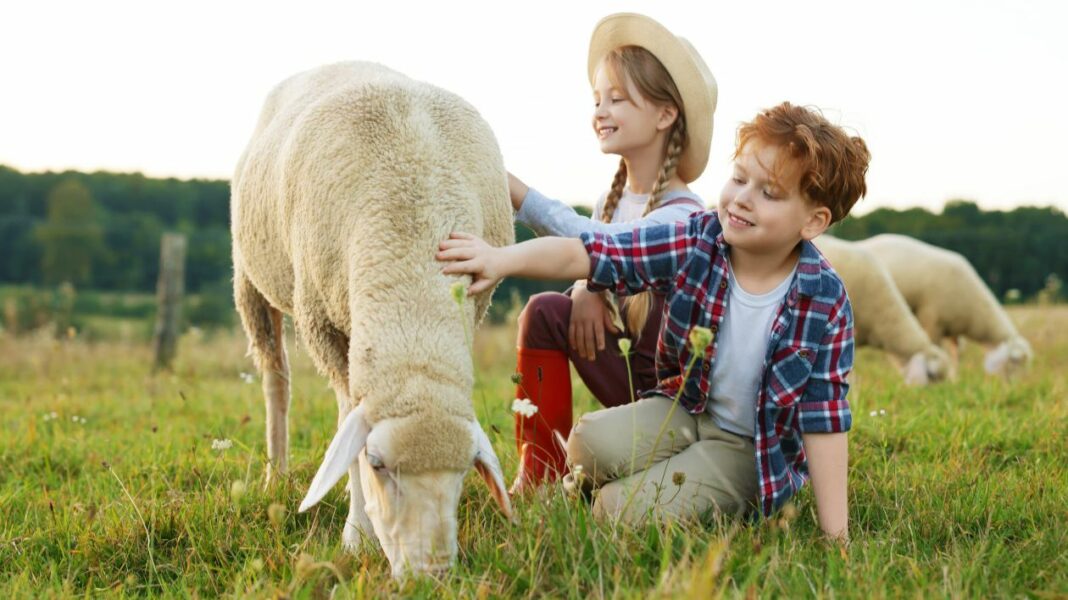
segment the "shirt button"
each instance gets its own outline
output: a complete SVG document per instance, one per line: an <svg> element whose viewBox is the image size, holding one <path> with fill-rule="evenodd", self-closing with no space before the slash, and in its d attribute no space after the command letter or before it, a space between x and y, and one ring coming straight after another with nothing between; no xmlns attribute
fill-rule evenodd
<svg viewBox="0 0 1068 600"><path fill-rule="evenodd" d="M711 333L715 334L718 330L718 326L716 325L711 325L710 329Z"/></svg>
<svg viewBox="0 0 1068 600"><path fill-rule="evenodd" d="M809 356L809 350L805 349L802 349L798 351L798 356L802 358L807 359Z"/></svg>
<svg viewBox="0 0 1068 600"><path fill-rule="evenodd" d="M720 289L725 289L728 287L728 283L725 279L720 281Z"/></svg>

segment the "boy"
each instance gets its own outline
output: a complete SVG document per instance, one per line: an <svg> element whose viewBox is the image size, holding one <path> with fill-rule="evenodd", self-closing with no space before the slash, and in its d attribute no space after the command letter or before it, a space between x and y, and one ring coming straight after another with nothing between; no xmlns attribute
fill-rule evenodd
<svg viewBox="0 0 1068 600"><path fill-rule="evenodd" d="M846 433L851 425L846 380L853 362L853 314L841 281L810 241L843 217L866 191L864 180L870 155L862 139L850 136L814 111L782 103L739 127L733 175L723 188L717 211L697 213L681 223L638 228L622 235L585 234L579 239L543 238L497 249L472 236L458 233L441 244L438 260L451 261L442 272L473 274L472 293L488 288L505 275L571 280L586 277L591 289L611 289L622 296L650 289L667 296L657 355L658 384L637 402L583 415L568 441L569 482L602 486L593 506L595 515L637 520L651 512L688 519L712 512L742 514L756 504L765 517L780 509L810 476L813 482L820 525L828 537L848 538L846 482L847 452ZM703 348L686 343L695 328L709 328L715 340Z"/></svg>

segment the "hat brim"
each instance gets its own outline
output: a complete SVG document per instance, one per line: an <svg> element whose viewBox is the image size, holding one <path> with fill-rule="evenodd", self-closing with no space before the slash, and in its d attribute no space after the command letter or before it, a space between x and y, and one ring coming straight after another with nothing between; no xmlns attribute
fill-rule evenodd
<svg viewBox="0 0 1068 600"><path fill-rule="evenodd" d="M717 102L717 85L707 65L688 41L675 35L655 20L640 14L619 13L605 17L596 25L591 39L588 58L588 74L592 86L599 64L608 52L622 46L639 46L649 51L664 65L679 90L684 106L689 141L679 160L677 171L680 178L688 183L697 179L707 166L713 129L713 117Z"/></svg>

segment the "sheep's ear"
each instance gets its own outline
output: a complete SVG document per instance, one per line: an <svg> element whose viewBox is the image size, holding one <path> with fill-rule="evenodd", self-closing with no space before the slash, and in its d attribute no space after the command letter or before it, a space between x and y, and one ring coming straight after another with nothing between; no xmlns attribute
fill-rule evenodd
<svg viewBox="0 0 1068 600"><path fill-rule="evenodd" d="M906 385L915 386L920 386L927 385L929 382L925 357L921 351L912 356L905 367L904 373L904 377Z"/></svg>
<svg viewBox="0 0 1068 600"><path fill-rule="evenodd" d="M501 466L488 437L477 421L473 420L468 422L471 433L476 445L476 450L474 466L487 485L501 511L510 521L514 518L509 496L505 487L503 472Z"/></svg>
<svg viewBox="0 0 1068 600"><path fill-rule="evenodd" d="M339 427L327 450L322 463L311 483L308 491L299 508L299 512L303 512L318 503L346 472L366 444L370 429L365 417L364 405L362 404L349 413Z"/></svg>

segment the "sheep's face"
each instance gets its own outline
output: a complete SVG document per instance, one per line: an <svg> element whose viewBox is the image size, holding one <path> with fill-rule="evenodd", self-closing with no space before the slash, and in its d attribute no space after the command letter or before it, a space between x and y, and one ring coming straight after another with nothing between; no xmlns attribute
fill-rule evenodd
<svg viewBox="0 0 1068 600"><path fill-rule="evenodd" d="M373 528L374 534L388 558L394 578L407 572L420 573L441 571L452 565L457 553L457 509L466 473L474 466L487 483L502 512L511 519L511 509L499 463L485 434L477 422L453 416L439 416L431 420L424 415L381 419L372 426L364 419L362 405L346 417L333 441L301 507L302 512L319 501L356 460L358 464L364 511Z"/></svg>
<svg viewBox="0 0 1068 600"><path fill-rule="evenodd" d="M950 368L950 358L944 350L936 346L931 346L925 350L914 354L905 367L904 376L906 385L920 386L938 382L944 380L948 376Z"/></svg>
<svg viewBox="0 0 1068 600"><path fill-rule="evenodd" d="M394 445L405 438L396 434L404 419L387 419L376 424L368 439L366 451L359 456L360 479L365 501L364 509L373 526L375 534L390 562L395 577L407 570L414 572L442 571L452 565L457 553L457 509L465 475L475 463L476 447L471 445L466 467L457 470L445 469L409 473L398 460L400 453Z"/></svg>
<svg viewBox="0 0 1068 600"><path fill-rule="evenodd" d="M1020 373L1027 365L1033 356L1032 350L1029 344L1024 338L1017 336L999 345L987 353L984 362L985 369L988 374L1005 376L1010 378Z"/></svg>

